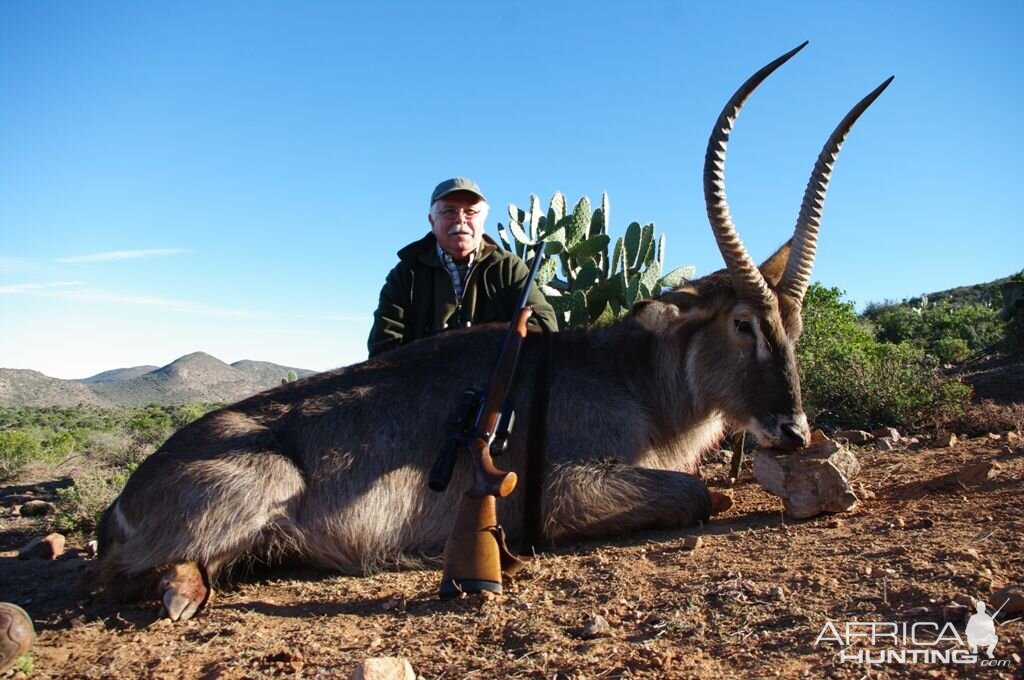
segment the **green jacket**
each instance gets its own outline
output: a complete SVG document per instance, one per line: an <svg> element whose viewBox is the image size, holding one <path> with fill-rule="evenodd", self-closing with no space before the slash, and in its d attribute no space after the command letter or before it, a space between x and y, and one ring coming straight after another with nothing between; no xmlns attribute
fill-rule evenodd
<svg viewBox="0 0 1024 680"><path fill-rule="evenodd" d="M435 237L430 234L398 251L399 262L390 272L382 289L368 341L369 357L415 340L435 334L449 328L464 327L468 323L507 322L511 320L529 269L516 255L499 248L492 239L485 235L472 267L467 275L461 304L456 300L455 287L447 270L437 254ZM533 318L550 331L557 331L557 322L554 311L537 287L533 284L528 300L534 311Z"/></svg>

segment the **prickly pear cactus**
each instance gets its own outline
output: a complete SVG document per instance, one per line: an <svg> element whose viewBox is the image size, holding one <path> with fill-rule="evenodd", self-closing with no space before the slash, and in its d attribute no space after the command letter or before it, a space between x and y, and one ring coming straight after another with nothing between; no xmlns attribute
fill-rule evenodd
<svg viewBox="0 0 1024 680"><path fill-rule="evenodd" d="M550 202L547 212L543 214L538 196L531 194L529 211L522 210L512 203L508 207L508 225L498 224L499 239L504 248L525 258L530 247L543 240L545 245L536 283L556 311L561 330L610 322L627 314L636 302L660 293L662 287L675 287L694 276L694 266L681 266L663 275L665 235L655 238L654 224L631 223L623 236L616 239L613 246L609 231L610 206L607 194L603 193L600 207L593 210L588 197L581 198L569 213L564 195L556 191Z"/></svg>

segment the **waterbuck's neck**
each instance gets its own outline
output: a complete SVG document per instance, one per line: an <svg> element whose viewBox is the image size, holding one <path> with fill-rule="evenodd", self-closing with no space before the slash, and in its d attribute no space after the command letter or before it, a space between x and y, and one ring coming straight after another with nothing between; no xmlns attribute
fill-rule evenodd
<svg viewBox="0 0 1024 680"><path fill-rule="evenodd" d="M631 462L649 461L660 467L675 469L691 469L702 451L721 439L722 419L714 409L705 405L700 395L691 390L700 384L689 376L689 338L686 334L669 338L653 333L629 318L606 327L582 332L567 332L556 335L555 369L567 383L586 375L588 380L596 378L609 394L586 394L587 402L614 400L607 406L612 412L616 408L613 393L628 395L631 403L639 405L642 410L643 434L630 449L620 451ZM628 423L628 428L635 432L638 424Z"/></svg>

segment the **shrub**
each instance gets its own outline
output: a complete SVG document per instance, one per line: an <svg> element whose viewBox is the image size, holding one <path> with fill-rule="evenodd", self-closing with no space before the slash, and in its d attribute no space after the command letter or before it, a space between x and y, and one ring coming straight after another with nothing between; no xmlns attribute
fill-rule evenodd
<svg viewBox="0 0 1024 680"><path fill-rule="evenodd" d="M968 436L979 436L989 433L1001 433L1013 431L1020 433L1024 432L1024 404L998 404L990 400L985 400L977 404L970 404L960 413L951 418L938 422L937 426L945 430Z"/></svg>
<svg viewBox="0 0 1024 680"><path fill-rule="evenodd" d="M126 467L132 464L137 464L145 456L141 456L141 446L131 436L124 432L111 432L101 431L91 433L87 445L87 449L90 455L101 464L110 467Z"/></svg>
<svg viewBox="0 0 1024 680"><path fill-rule="evenodd" d="M870 305L865 311L865 316L875 324L877 340L892 343L910 343L945 361L959 361L1000 341L1004 335L1004 330L996 309L986 303L956 304L946 301L930 304L924 299L919 307L903 304Z"/></svg>
<svg viewBox="0 0 1024 680"><path fill-rule="evenodd" d="M133 468L110 469L96 470L75 481L73 486L57 490L57 512L55 516L54 523L57 528L70 533L87 534L94 532L104 511L116 498L126 483Z"/></svg>
<svg viewBox="0 0 1024 680"><path fill-rule="evenodd" d="M0 431L0 480L5 480L14 476L27 464L42 457L42 447L39 441L29 433L22 430L10 429Z"/></svg>
<svg viewBox="0 0 1024 680"><path fill-rule="evenodd" d="M939 339L933 343L931 350L934 355L943 363L958 363L968 358L972 352L967 342L961 338L957 337L945 337Z"/></svg>
<svg viewBox="0 0 1024 680"><path fill-rule="evenodd" d="M147 444L158 445L167 439L174 430L174 423L171 415L166 408L154 404L145 407L134 415L128 423L128 429L134 437Z"/></svg>
<svg viewBox="0 0 1024 680"><path fill-rule="evenodd" d="M216 407L210 404L195 402L190 402L174 407L170 415L171 421L171 429L176 430L197 420L208 412ZM289 375L293 375L295 371L291 371Z"/></svg>
<svg viewBox="0 0 1024 680"><path fill-rule="evenodd" d="M839 427L872 427L890 425L913 428L940 418L948 418L961 411L970 393L970 388L940 375L935 359L909 343L881 343L874 339L870 326L856 315L853 304L842 299L843 292L814 283L808 290L804 303L804 332L796 349L807 414L818 424Z"/></svg>
<svg viewBox="0 0 1024 680"><path fill-rule="evenodd" d="M43 454L43 458L48 462L53 463L57 463L65 459L74 454L78 447L78 441L73 433L65 430L51 434L42 442Z"/></svg>

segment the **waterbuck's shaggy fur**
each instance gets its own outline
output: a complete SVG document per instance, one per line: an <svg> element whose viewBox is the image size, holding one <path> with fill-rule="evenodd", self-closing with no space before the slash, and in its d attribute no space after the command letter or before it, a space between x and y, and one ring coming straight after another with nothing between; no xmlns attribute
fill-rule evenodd
<svg viewBox="0 0 1024 680"><path fill-rule="evenodd" d="M102 520L96 585L114 593L161 595L170 618L189 618L207 600L212 582L225 567L246 553L271 561L285 556L355 574L440 553L471 469L460 461L446 493L428 491L426 475L445 437L444 421L468 386L482 387L497 356L503 329L483 327L421 341L360 364L278 387L209 414L175 434L137 469ZM793 349L801 330L801 303L809 279L825 186L839 145L856 118L882 89L862 101L833 134L815 167L793 239L759 268L752 264L729 219L723 184L724 145L739 107L757 84L797 50L792 51L753 76L725 107L709 143L704 179L709 218L728 268L636 306L628 318L606 327L556 334L552 339L552 367L540 512L545 540L623 534L638 529L687 525L708 518L711 502L707 488L694 475L703 452L718 442L727 424L751 431L762 445L791 449L804 445L808 437ZM532 419L530 399L544 342L534 334L525 343L515 397L521 424ZM520 424L499 464L526 479L526 426ZM499 500L499 516L513 539L523 531L523 492Z"/></svg>

